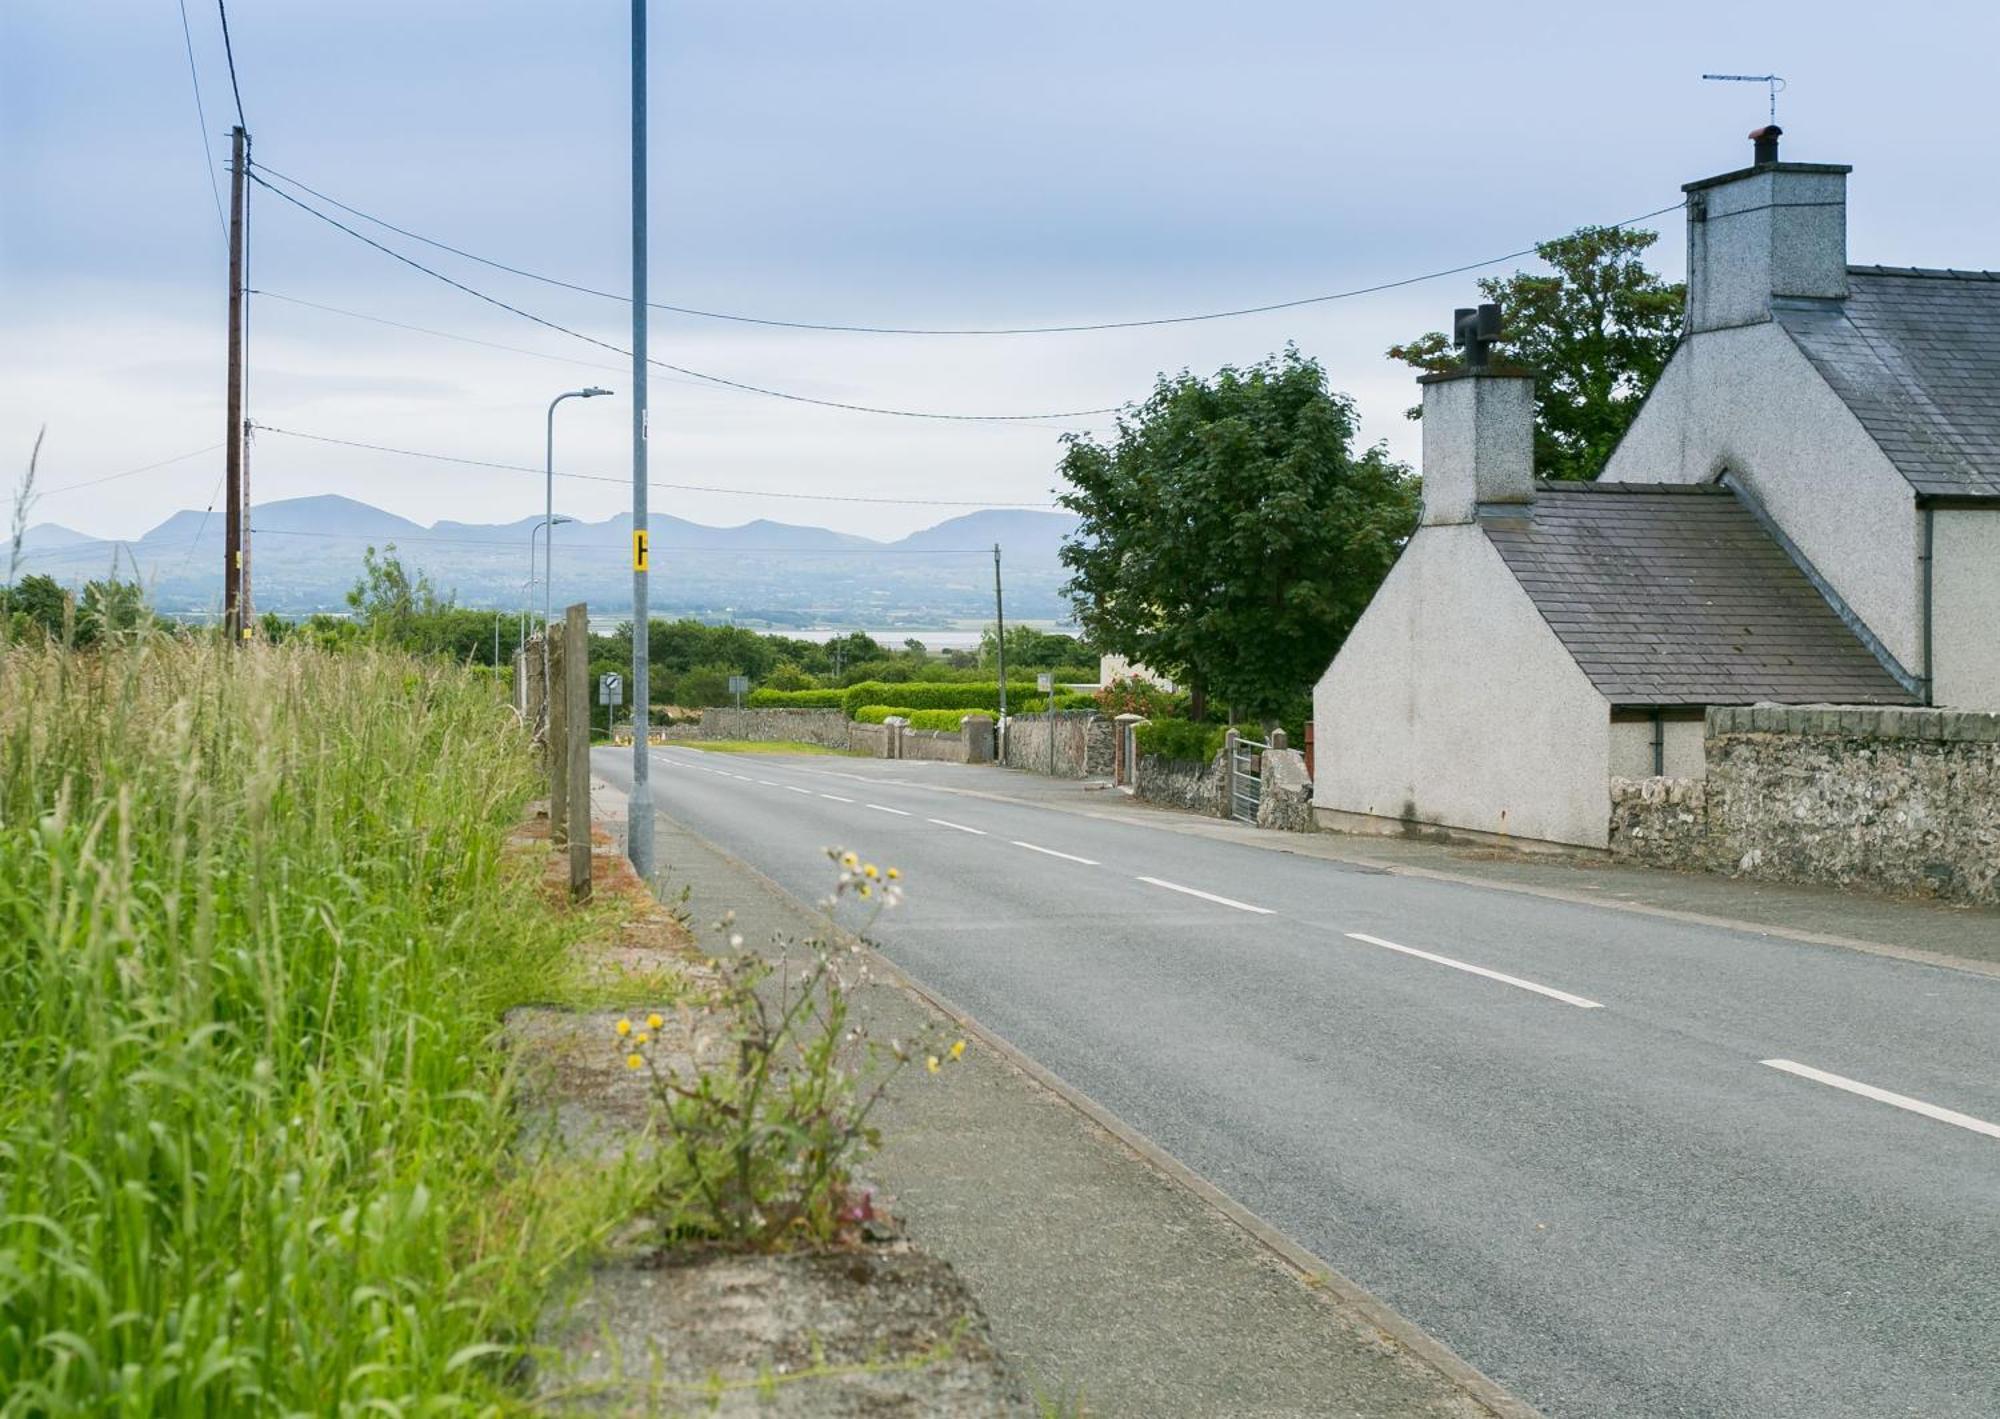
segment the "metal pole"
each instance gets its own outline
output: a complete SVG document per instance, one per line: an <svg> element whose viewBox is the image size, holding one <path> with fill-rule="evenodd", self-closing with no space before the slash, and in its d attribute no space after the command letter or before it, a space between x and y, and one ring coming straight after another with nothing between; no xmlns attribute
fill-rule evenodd
<svg viewBox="0 0 2000 1419"><path fill-rule="evenodd" d="M545 518L541 525L545 532L543 665L545 694L545 704L553 691L549 683L550 661L548 646L548 628L552 619L552 561L553 527L552 493L553 479L553 419L556 406L569 395L558 395L548 406L546 421L545 460ZM531 579L533 574L533 534L531 530Z"/></svg>
<svg viewBox="0 0 2000 1419"><path fill-rule="evenodd" d="M647 111L646 0L631 0L631 154L633 430L633 464L632 475L634 547L632 660L634 737L631 797L628 806L627 849L635 873L650 886L653 869L653 807L649 776L649 621L647 560L639 554L647 538L647 403Z"/></svg>
<svg viewBox="0 0 2000 1419"><path fill-rule="evenodd" d="M996 653L999 687L999 715L1003 725L1007 714L1006 690L1007 686L1004 653L1004 616L1001 581L1001 546L997 543L993 547L995 576L996 625Z"/></svg>
<svg viewBox="0 0 2000 1419"><path fill-rule="evenodd" d="M230 200L226 415L226 485L225 554L223 610L225 639L234 644L241 641L239 594L242 557L242 291L243 227L246 131L240 125L232 128L231 196Z"/></svg>

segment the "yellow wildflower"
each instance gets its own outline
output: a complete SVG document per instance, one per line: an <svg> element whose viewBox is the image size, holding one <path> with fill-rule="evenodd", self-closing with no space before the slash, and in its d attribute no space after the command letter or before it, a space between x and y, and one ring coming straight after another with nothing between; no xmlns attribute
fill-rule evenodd
<svg viewBox="0 0 2000 1419"><path fill-rule="evenodd" d="M899 869L892 866L886 870L886 874L887 878L893 881L899 879L901 875Z"/></svg>
<svg viewBox="0 0 2000 1419"><path fill-rule="evenodd" d="M663 1018L658 1012L648 1014L646 1020L646 1024L649 1029L654 1030L660 1029L664 1023Z"/></svg>
<svg viewBox="0 0 2000 1419"><path fill-rule="evenodd" d="M841 865L852 871L860 861L855 853L850 851L844 853L840 859Z"/></svg>
<svg viewBox="0 0 2000 1419"><path fill-rule="evenodd" d="M615 1029L616 1033L622 1037L630 1034L633 1027L629 1019L621 1018L616 1022Z"/></svg>
<svg viewBox="0 0 2000 1419"><path fill-rule="evenodd" d="M863 882L857 889L859 896L866 898L870 896L872 891L871 887L867 884Z"/></svg>
<svg viewBox="0 0 2000 1419"><path fill-rule="evenodd" d="M866 865L863 869L864 875L872 881L878 877L879 873L877 867L872 863Z"/></svg>
<svg viewBox="0 0 2000 1419"><path fill-rule="evenodd" d="M935 1054L927 1057L926 1065L927 1071L933 1075L939 1072L941 1065L939 1058Z"/></svg>
<svg viewBox="0 0 2000 1419"><path fill-rule="evenodd" d="M642 1045L649 1042L651 1036L647 1033L642 1031L635 1038L635 1043Z"/></svg>
<svg viewBox="0 0 2000 1419"><path fill-rule="evenodd" d="M629 1069L635 1070L640 1069L643 1065L643 1057L637 1053L633 1053L627 1056L626 1062Z"/></svg>
<svg viewBox="0 0 2000 1419"><path fill-rule="evenodd" d="M959 1039L950 1047L949 1054L953 1060L961 1060L966 1048L966 1043L965 1039Z"/></svg>

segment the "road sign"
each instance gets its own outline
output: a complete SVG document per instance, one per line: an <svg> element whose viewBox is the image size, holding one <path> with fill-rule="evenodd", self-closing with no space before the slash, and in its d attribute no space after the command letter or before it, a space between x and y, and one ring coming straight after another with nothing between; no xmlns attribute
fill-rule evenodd
<svg viewBox="0 0 2000 1419"><path fill-rule="evenodd" d="M615 707L623 704L623 676L616 672L608 672L600 675L598 704Z"/></svg>
<svg viewBox="0 0 2000 1419"><path fill-rule="evenodd" d="M649 570L649 532L644 530L634 530L633 535L633 569L638 572L645 572Z"/></svg>
<svg viewBox="0 0 2000 1419"><path fill-rule="evenodd" d="M1053 690L1053 677L1051 673L1039 673L1037 679L1037 689L1045 693Z"/></svg>
<svg viewBox="0 0 2000 1419"><path fill-rule="evenodd" d="M742 698L749 688L749 683L747 677L741 674L729 676L727 684L729 693L734 697L738 709L742 709Z"/></svg>

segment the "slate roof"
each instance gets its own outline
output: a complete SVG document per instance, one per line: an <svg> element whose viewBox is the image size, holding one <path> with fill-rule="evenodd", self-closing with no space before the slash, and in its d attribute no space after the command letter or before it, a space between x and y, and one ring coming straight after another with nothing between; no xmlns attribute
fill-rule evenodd
<svg viewBox="0 0 2000 1419"><path fill-rule="evenodd" d="M1913 704L1909 694L1845 625L1821 594L1732 492L1718 485L1539 482L1532 509L1482 509L1481 527L1553 630L1598 690L1617 706L1731 705L1757 703Z"/></svg>
<svg viewBox="0 0 2000 1419"><path fill-rule="evenodd" d="M2000 498L2000 273L1872 266L1850 266L1850 294L1844 302L1774 302L1775 316L1920 496Z"/></svg>

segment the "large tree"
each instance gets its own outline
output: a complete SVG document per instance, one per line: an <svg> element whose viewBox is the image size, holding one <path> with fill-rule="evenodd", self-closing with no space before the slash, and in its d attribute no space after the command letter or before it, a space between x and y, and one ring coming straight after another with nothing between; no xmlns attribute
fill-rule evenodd
<svg viewBox="0 0 2000 1419"><path fill-rule="evenodd" d="M1483 278L1477 283L1485 298L1503 306L1503 335L1498 348L1507 360L1537 371L1536 472L1545 479L1595 479L1672 353L1681 330L1685 285L1670 283L1644 265L1641 255L1658 240L1656 232L1608 227L1589 227L1537 246L1537 255L1554 273ZM1390 357L1431 373L1459 367L1447 334L1434 331L1388 350Z"/></svg>
<svg viewBox="0 0 2000 1419"><path fill-rule="evenodd" d="M1355 453L1356 414L1350 398L1330 391L1318 364L1291 349L1247 369L1225 368L1210 380L1184 373L1160 380L1148 401L1122 415L1112 441L1069 435L1060 470L1069 487L1059 500L1082 520L1060 555L1073 574L1065 589L1091 642L1170 675L1190 688L1197 717L1210 695L1251 716L1275 715L1297 702L1323 672L1413 529L1417 500L1416 479L1379 446Z"/></svg>

